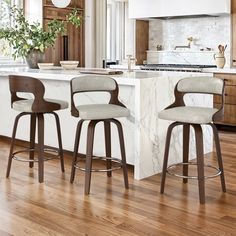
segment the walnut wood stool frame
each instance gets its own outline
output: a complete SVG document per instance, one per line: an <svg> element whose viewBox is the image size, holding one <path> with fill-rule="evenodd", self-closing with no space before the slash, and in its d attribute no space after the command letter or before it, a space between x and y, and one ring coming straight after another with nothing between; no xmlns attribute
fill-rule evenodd
<svg viewBox="0 0 236 236"><path fill-rule="evenodd" d="M199 195L200 204L205 204L205 180L209 178L220 176L221 180L221 187L223 192L226 192L226 188L224 174L223 163L222 158L219 138L218 133L216 126L212 123L204 123L204 125L208 125L212 127L216 150L218 164L218 168L211 165L204 165L203 134L201 124L191 123L186 123L177 121L169 125L167 132L165 147L162 174L161 184L160 189L160 193L163 194L165 186L166 173L178 177L183 178L183 183L187 183L189 179L198 179ZM185 106L184 100L183 98L185 94L190 93L198 93L213 94L217 95L221 97L221 106L219 110L215 112L212 118L213 121L218 119L222 117L223 112L224 98L224 83L223 81L222 89L221 93L209 92L207 86L210 86L212 84L206 84L206 88L201 92L199 87L194 90L194 82L191 86L190 91L186 91L186 89L184 86L182 89L177 86L181 83L181 79L177 84L175 88L175 102L164 110L178 107ZM181 163L170 165L168 168L168 160L170 143L171 139L171 135L172 131L176 126L183 126L183 162ZM196 150L197 158L197 162L195 163L189 161L189 146L190 130L190 126L192 126L195 132ZM188 169L189 165L197 165L197 176L188 176ZM175 174L172 169L179 165L183 166L183 171L182 175ZM206 167L213 169L217 172L213 174L205 177L204 170L205 166ZM197 84L198 82L198 78L194 78ZM212 79L221 80L217 78L210 78ZM208 77L204 78L205 80L209 79ZM214 86L214 80L213 82L212 86Z"/></svg>
<svg viewBox="0 0 236 236"><path fill-rule="evenodd" d="M11 97L11 105L14 109L14 103L20 101L24 101L29 102L30 100L24 98L18 97L17 92L27 93L31 93L34 95L34 99L31 99L31 106L32 111L28 112L22 112L16 116L13 129L9 156L7 169L6 176L8 178L10 174L12 159L25 162L29 162L29 167L33 169L34 162L38 162L38 179L41 184L44 180L44 161L49 160L60 157L61 171L64 172L64 163L61 133L60 123L58 115L53 111L61 109L61 105L56 102L60 101L50 99L50 101L44 98L45 89L42 83L37 79L31 77L11 75L10 74L9 78ZM24 149L14 152L14 147L16 138L16 134L18 125L20 118L27 115L30 116L30 144L28 149ZM55 117L57 132L59 149L45 149L44 144L44 114L50 114ZM17 154L25 152L29 152L29 159L22 158L17 156ZM36 120L37 122L38 144L36 148L35 142ZM38 153L38 158L34 159L35 151L39 152ZM51 157L45 157L45 153L51 154ZM52 153L57 152L58 155L52 155Z"/></svg>
<svg viewBox="0 0 236 236"><path fill-rule="evenodd" d="M121 168L123 169L123 173L125 188L128 189L129 187L127 169L125 147L124 141L123 130L121 123L117 119L111 118L107 119L81 119L78 123L76 133L74 148L74 152L72 164L70 183L74 182L76 168L80 170L85 171L85 181L84 192L87 196L90 192L91 178L91 172L107 172L107 176L110 177L112 176L112 171L117 170ZM89 92L96 92L101 91L110 93L111 97L109 103L120 106L126 108L118 99L118 86L116 82L112 79L108 77L100 76L84 76L79 78L74 78L71 82L71 112L72 116L76 117L80 117L80 113L79 109L75 105L74 99L74 95L78 93ZM106 157L94 157L93 155L94 135L96 126L99 122L103 122L104 126L105 142L105 147ZM82 126L86 121L88 122L87 135L87 144L85 162L85 168L79 167L79 161L85 158L78 158L80 138L81 134ZM118 130L119 139L120 145L121 159L111 157L111 123L115 124ZM92 159L97 159L106 160L106 169L92 169ZM102 81L107 81L112 80L115 86L114 89L110 90L103 87ZM77 81L79 81L79 86L72 86ZM91 81L90 85L86 85L86 81ZM92 84L94 83L99 82L97 86Z"/></svg>

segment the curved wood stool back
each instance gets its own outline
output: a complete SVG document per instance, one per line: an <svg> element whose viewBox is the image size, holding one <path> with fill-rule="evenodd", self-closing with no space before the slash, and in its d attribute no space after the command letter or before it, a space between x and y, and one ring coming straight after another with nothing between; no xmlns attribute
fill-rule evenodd
<svg viewBox="0 0 236 236"><path fill-rule="evenodd" d="M171 139L171 135L173 128L180 125L183 126L183 163L179 163L183 165L183 175L178 175L174 174L175 176L183 178L183 183L187 183L188 178L193 178L198 180L199 191L199 195L200 203L203 204L205 203L205 179L215 177L220 175L221 179L221 183L222 191L226 193L223 165L220 145L218 133L217 129L213 122L218 119L223 115L224 95L224 82L222 79L210 77L204 77L200 77L184 78L178 82L175 88L174 92L175 96L175 100L173 104L164 109L164 111L169 109L181 107L186 107L184 100L184 96L189 93L202 94L210 94L220 96L221 100L221 105L219 109L213 114L212 119L210 123L204 123L203 124L212 126L215 143L218 163L219 168L211 167L218 170L218 173L207 177L204 173L204 159L203 138L203 134L201 125L202 123L198 123L184 122L177 120L173 116L171 120L175 120L175 122L169 125L167 132L166 140L162 173L162 178L161 182L160 193L162 194L164 193L166 174L168 170L168 160L170 143ZM193 177L188 177L188 172L189 158L189 138L190 126L192 126L195 132L196 149L197 159L197 171L198 175ZM190 117L190 119L193 122L194 117ZM172 165L173 167L177 165Z"/></svg>
<svg viewBox="0 0 236 236"><path fill-rule="evenodd" d="M13 130L8 163L7 171L6 176L8 178L10 174L12 159L21 160L19 161L29 162L29 167L32 168L34 164L34 162L38 162L38 169L39 181L41 184L44 180L44 160L48 160L53 158L45 158L44 135L44 114L52 114L55 118L57 129L58 140L59 148L57 152L60 159L62 172L64 172L64 167L63 150L62 145L60 124L58 115L53 111L61 109L61 105L55 102L48 101L44 99L45 90L44 86L41 81L35 78L23 76L13 75L9 75L9 81L11 96L11 105L13 109L15 104L18 102L28 102L31 100L31 111L24 111L17 115L15 119ZM14 152L14 148L17 129L18 123L20 118L26 115L30 115L30 140L29 149L20 151ZM37 147L38 157L37 159L34 158L35 150L35 142L36 120L38 124L38 143ZM29 152L29 160L22 159L17 157L16 155L23 152ZM27 99L23 97L19 97L18 93L29 93L33 94L34 98L33 99Z"/></svg>
<svg viewBox="0 0 236 236"><path fill-rule="evenodd" d="M121 123L115 118L103 119L82 119L78 122L75 140L74 151L74 155L72 165L71 175L70 182L73 183L74 181L76 168L85 171L85 185L84 190L85 194L90 194L91 172L95 171L100 172L107 172L107 176L110 177L112 176L112 171L118 169L112 167L112 161L119 162L123 170L124 182L126 190L129 188L128 179L126 160L125 146L124 141L123 131ZM110 93L110 97L109 104L116 105L125 109L126 109L125 105L120 102L118 98L118 86L115 80L106 76L80 76L82 77L75 78L71 80L71 115L75 117L80 117L80 110L76 107L74 99L74 95L78 93L91 92L106 92ZM92 169L93 151L94 138L95 126L100 122L104 122L105 148L106 156L101 158L102 160L106 160L106 169ZM87 146L86 153L85 168L80 168L77 164L78 160L78 152L81 132L83 123L87 120L89 121L87 133ZM120 144L121 160L111 157L111 122L117 126Z"/></svg>

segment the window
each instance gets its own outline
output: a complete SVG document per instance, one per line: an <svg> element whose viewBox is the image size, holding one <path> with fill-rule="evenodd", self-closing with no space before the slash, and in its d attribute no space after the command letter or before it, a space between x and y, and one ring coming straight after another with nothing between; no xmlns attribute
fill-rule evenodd
<svg viewBox="0 0 236 236"><path fill-rule="evenodd" d="M128 1L122 0L107 0L107 49L106 47L107 55L107 61L116 61L118 60L120 64L126 59L126 55L130 54L134 56L134 47L135 43L134 38L134 29L135 21L128 18Z"/></svg>
<svg viewBox="0 0 236 236"><path fill-rule="evenodd" d="M12 25L11 19L10 16L10 11L9 6L11 6L15 5L20 7L21 5L22 7L22 0L0 0L0 27L8 26ZM8 44L5 40L1 39L0 42L0 60L3 61L7 61L12 59L11 56L11 49Z"/></svg>

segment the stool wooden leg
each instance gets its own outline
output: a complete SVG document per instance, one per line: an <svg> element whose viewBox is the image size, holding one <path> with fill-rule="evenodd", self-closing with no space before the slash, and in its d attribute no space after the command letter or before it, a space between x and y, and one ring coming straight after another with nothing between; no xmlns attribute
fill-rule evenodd
<svg viewBox="0 0 236 236"><path fill-rule="evenodd" d="M85 172L85 193L87 196L90 192L91 176L92 163L93 153L94 135L95 127L98 122L96 121L90 121L88 126L87 141L86 157Z"/></svg>
<svg viewBox="0 0 236 236"><path fill-rule="evenodd" d="M197 160L198 179L199 193L199 195L200 203L203 204L205 203L205 186L204 167L204 159L203 140L203 135L201 125L193 124L195 125L192 125L195 131L196 146Z"/></svg>
<svg viewBox="0 0 236 236"><path fill-rule="evenodd" d="M108 121L104 121L104 129L105 139L105 143L106 157L111 157L111 129L110 122ZM106 161L107 165L107 169L111 169L112 165L112 164L110 159ZM108 171L107 174L108 177L111 177L112 175L112 171Z"/></svg>
<svg viewBox="0 0 236 236"><path fill-rule="evenodd" d="M60 159L61 165L61 171L64 172L65 172L64 165L63 149L62 144L61 132L60 121L58 116L57 113L53 112L51 113L54 115L56 123L57 131L58 140L59 152Z"/></svg>
<svg viewBox="0 0 236 236"><path fill-rule="evenodd" d="M188 163L189 159L189 141L190 125L188 124L183 124L183 163ZM188 176L188 165L183 165L183 176ZM187 178L183 178L183 183L187 183L188 181L188 179Z"/></svg>
<svg viewBox="0 0 236 236"><path fill-rule="evenodd" d="M160 193L163 194L164 192L165 182L166 176L166 172L168 163L169 149L171 139L171 135L172 131L175 126L179 125L179 123L175 122L171 124L170 124L168 128L167 133L165 147L164 157L162 173L161 185L160 189Z"/></svg>
<svg viewBox="0 0 236 236"><path fill-rule="evenodd" d="M16 133L19 120L21 116L23 116L22 112L21 114L20 114L16 116L13 128L11 143L9 155L8 162L7 170L6 175L7 179L9 177L11 168L12 160L13 157L12 156L14 148Z"/></svg>
<svg viewBox="0 0 236 236"><path fill-rule="evenodd" d="M70 182L73 183L74 181L75 176L75 172L76 168L75 167L77 162L78 150L80 139L81 132L82 128L82 123L83 125L84 120L80 120L77 125L76 135L75 139L74 150L73 157L72 166L71 173Z"/></svg>
<svg viewBox="0 0 236 236"><path fill-rule="evenodd" d="M38 171L39 183L42 183L44 180L44 117L42 113L38 113L40 114L37 114L38 122Z"/></svg>
<svg viewBox="0 0 236 236"><path fill-rule="evenodd" d="M222 159L220 143L219 138L218 132L216 126L214 124L210 124L213 130L214 137L216 149L218 164L219 168L221 172L220 178L221 176L221 181L222 191L225 192L226 192L226 188L224 174L223 163Z"/></svg>
<svg viewBox="0 0 236 236"><path fill-rule="evenodd" d="M118 131L119 136L120 148L122 161L122 165L124 180L126 190L127 189L129 189L128 176L126 160L126 156L124 140L123 129L121 124L118 120L112 119L112 121L116 124Z"/></svg>
<svg viewBox="0 0 236 236"><path fill-rule="evenodd" d="M33 168L34 164L33 159L34 161L35 145L35 137L36 121L36 116L35 114L31 114L30 117L30 145L29 160L30 158L31 162L29 162L29 167L32 168Z"/></svg>

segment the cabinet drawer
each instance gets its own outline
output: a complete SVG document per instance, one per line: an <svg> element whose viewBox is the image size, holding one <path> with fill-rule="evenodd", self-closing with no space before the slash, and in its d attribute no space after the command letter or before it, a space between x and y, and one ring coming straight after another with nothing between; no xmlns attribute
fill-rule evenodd
<svg viewBox="0 0 236 236"><path fill-rule="evenodd" d="M52 19L65 20L66 15L67 15L72 11L69 9L63 9L63 10L58 8L50 7L45 7L44 10L44 18L48 19Z"/></svg>
<svg viewBox="0 0 236 236"><path fill-rule="evenodd" d="M214 73L214 77L221 78L225 80L225 85L229 85L230 86L235 85L236 87L236 75L234 74L226 74L218 73Z"/></svg>
<svg viewBox="0 0 236 236"><path fill-rule="evenodd" d="M236 125L236 105L232 105L226 104L224 107L224 114L223 119L216 122L215 123L232 125ZM216 108L220 108L220 104L214 104L214 105Z"/></svg>
<svg viewBox="0 0 236 236"><path fill-rule="evenodd" d="M229 104L236 105L236 86L225 86L225 104ZM221 103L221 97L216 95L214 97L214 103Z"/></svg>

